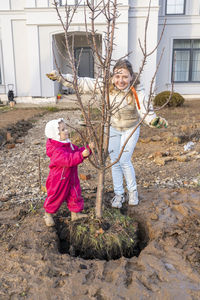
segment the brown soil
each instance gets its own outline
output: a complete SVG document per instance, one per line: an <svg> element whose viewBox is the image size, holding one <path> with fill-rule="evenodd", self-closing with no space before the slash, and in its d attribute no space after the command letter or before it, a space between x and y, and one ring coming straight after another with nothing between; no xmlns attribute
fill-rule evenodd
<svg viewBox="0 0 200 300"><path fill-rule="evenodd" d="M142 126L140 138L133 156L133 160L137 177L140 201L138 207L130 207L125 203L121 211L139 222L140 240L141 251L138 257L124 258L108 261L95 259L87 260L60 252L62 243L63 227L64 222L70 222L69 214L63 206L54 218L56 223L56 228L48 228L44 226L42 200L33 205L28 201L23 203L15 202L15 198L0 195L0 233L1 237L0 250L0 299L73 300L77 299L86 300L95 299L99 300L170 299L192 299L196 300L200 298L200 211L199 206L200 188L200 108L199 101L186 101L183 107L163 109L161 113L169 122L169 129L152 129ZM15 128L15 140L19 137L16 123L23 119L28 122L24 127L24 134L41 119L45 109L15 109L11 111L0 113L0 129L2 133ZM91 180L81 182L86 209L94 205L97 176L87 163L80 166L80 173L92 173ZM104 205L110 208L110 200L113 195L111 175L109 171L106 177L106 194ZM5 136L2 135L1 157L9 162L9 158L13 150L5 150L6 144ZM195 146L189 151L184 151L184 145L193 140ZM23 152L27 143L18 147ZM41 194L40 200L45 198L45 193ZM45 177L48 172L48 166L44 171ZM30 182L24 182L24 186L29 186Z"/></svg>
<svg viewBox="0 0 200 300"><path fill-rule="evenodd" d="M6 142L7 138L7 132L9 131L15 139L19 138L23 136L27 133L27 130L31 128L34 122L33 118L37 115L37 117L42 115L47 111L43 108L13 108L5 107L5 109L4 110L2 106L2 110L0 110L0 146ZM31 123L30 121L31 118Z"/></svg>
<svg viewBox="0 0 200 300"><path fill-rule="evenodd" d="M15 124L19 121L24 120L28 120L31 118L32 118L37 115L38 116L39 114L43 114L45 110L45 108L19 108L9 109L9 108L0 112L1 117L0 120L0 129L5 128L13 124Z"/></svg>

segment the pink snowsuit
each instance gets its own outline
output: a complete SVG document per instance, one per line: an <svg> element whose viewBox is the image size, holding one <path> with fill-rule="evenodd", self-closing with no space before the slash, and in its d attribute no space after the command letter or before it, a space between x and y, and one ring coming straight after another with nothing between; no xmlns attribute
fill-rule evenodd
<svg viewBox="0 0 200 300"><path fill-rule="evenodd" d="M46 153L50 158L50 166L49 164L50 171L46 182L47 194L44 204L45 211L52 214L56 212L60 207L63 202L66 201L69 210L76 213L82 211L84 206L84 201L81 195L81 189L79 180L78 175L77 165L83 162L84 158L83 159L82 153L85 148L83 147L80 148L74 144L72 148L70 143L64 143L48 138L46 145Z"/></svg>

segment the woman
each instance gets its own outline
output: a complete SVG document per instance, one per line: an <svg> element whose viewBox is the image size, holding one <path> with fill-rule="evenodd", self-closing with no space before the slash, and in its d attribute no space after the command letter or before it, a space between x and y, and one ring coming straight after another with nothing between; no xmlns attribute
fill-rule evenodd
<svg viewBox="0 0 200 300"><path fill-rule="evenodd" d="M132 85L135 78L131 63L127 60L120 60L114 65L113 72L112 81L110 84L110 103L114 109L114 113L111 117L110 135L109 142L109 151L111 162L115 162L127 138L139 122L139 118L143 118L146 113L148 107L148 113L144 119L144 123L151 127L167 127L167 121L161 117L157 117L151 106L148 106L148 97L145 97L144 91L141 86L137 87L137 93ZM135 173L131 160L133 152L139 137L140 127L138 127L133 134L127 143L119 161L112 166L112 176L115 195L112 201L112 207L121 208L123 203L125 200L124 196L123 177L124 175L126 182L129 196L128 205L136 205L139 203ZM98 79L98 85L95 79L83 77L77 80L79 91L81 93L86 93L96 91L97 93L102 85L102 81ZM73 78L72 74L68 74L60 76L55 70L46 76L52 80L56 80L60 82L65 86L72 87Z"/></svg>

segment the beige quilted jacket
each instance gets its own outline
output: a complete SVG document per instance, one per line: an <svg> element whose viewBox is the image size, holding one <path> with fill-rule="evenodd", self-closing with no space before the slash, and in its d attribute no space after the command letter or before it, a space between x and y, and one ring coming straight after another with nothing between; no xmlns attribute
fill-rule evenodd
<svg viewBox="0 0 200 300"><path fill-rule="evenodd" d="M130 100L130 96L126 96L128 90L124 91L114 90L109 96L111 105L114 104L114 109L111 118L111 126L118 130L123 131L135 126L138 122L141 117L142 119L147 110L147 106L148 96L146 96L143 88L140 85L137 89L137 91L139 102L139 108L134 100L130 105ZM101 79L96 80L96 79L85 77L78 77L78 87L80 93L100 93L101 87L102 87L102 83ZM58 76L57 80L63 85L67 87L73 87L73 76L70 74L62 74L62 76ZM152 105L147 115L143 121L148 125L157 116L153 110Z"/></svg>

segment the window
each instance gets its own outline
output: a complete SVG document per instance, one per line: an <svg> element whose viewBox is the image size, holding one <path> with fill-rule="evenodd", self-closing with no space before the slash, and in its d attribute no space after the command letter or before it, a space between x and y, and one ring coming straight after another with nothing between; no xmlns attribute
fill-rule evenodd
<svg viewBox="0 0 200 300"><path fill-rule="evenodd" d="M185 14L185 1L187 0L166 0L166 13L167 15L174 14L178 14L180 15Z"/></svg>
<svg viewBox="0 0 200 300"><path fill-rule="evenodd" d="M173 49L173 66L172 79L174 76L174 82L200 82L200 39L198 39L192 40L188 39L186 40L174 40Z"/></svg>

